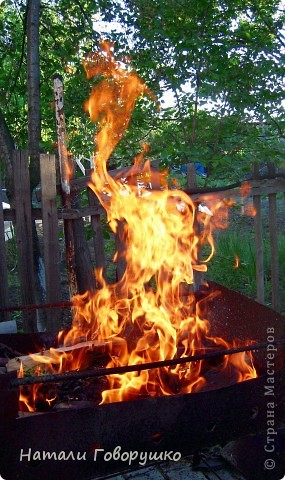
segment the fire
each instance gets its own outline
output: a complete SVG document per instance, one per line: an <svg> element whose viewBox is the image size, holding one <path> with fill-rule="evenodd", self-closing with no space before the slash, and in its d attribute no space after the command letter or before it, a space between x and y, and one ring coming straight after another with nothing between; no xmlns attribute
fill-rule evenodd
<svg viewBox="0 0 285 480"><path fill-rule="evenodd" d="M90 186L106 211L109 225L115 234L119 228L123 232L124 256L126 263L125 273L117 284L108 285L102 275L101 269L96 271L98 282L103 287L95 293L88 292L73 299L75 314L72 328L64 340L65 347L79 343L83 340L109 342L110 360L107 367L142 364L226 349L232 347L224 339L210 336L210 327L206 317L205 300L196 303L193 288L195 271L206 272L206 264L214 254L213 229L227 226L227 207L223 201L209 200L209 207L197 209L190 197L183 191L167 189L150 167L150 162L144 159L148 149L146 145L135 160L132 172L137 181L129 182L110 177L107 170L107 161L127 129L137 98L142 95L147 95L154 100L156 99L137 75L115 59L112 44L103 41L98 51L85 60L84 65L88 78L100 75L104 78L93 89L91 95L85 106L92 121L98 122L98 131L95 138L94 172ZM242 353L218 358L215 362L202 361L162 368L108 376L109 386L102 394L102 403L122 401L145 396L172 395L178 393L189 393L250 379L256 376L250 354ZM51 349L48 356L37 355L32 357L44 366L44 370L59 372L86 368L86 356L87 347L77 356L74 349L62 352ZM198 253L201 245L208 245L208 257L200 261Z"/></svg>
<svg viewBox="0 0 285 480"><path fill-rule="evenodd" d="M247 200L242 206L242 210L241 214L249 216L254 217L256 216L256 210L252 202L253 201ZM247 181L242 184L240 190L241 197L244 201L250 194L251 188L250 183Z"/></svg>
<svg viewBox="0 0 285 480"><path fill-rule="evenodd" d="M22 388L21 390L20 388L19 402L20 406L20 410L26 410L30 412L34 411L34 409L30 404L29 398L29 394L24 393ZM18 378L23 378L24 376L24 371L23 364L21 361L20 366L20 368L18 374Z"/></svg>

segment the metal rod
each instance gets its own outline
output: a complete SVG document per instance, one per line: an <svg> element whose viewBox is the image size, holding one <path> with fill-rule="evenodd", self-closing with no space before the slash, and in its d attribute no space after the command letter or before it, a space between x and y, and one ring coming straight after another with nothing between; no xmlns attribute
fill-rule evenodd
<svg viewBox="0 0 285 480"><path fill-rule="evenodd" d="M281 339L270 343L266 343L251 345L247 345L240 347L224 350L178 358L162 361L152 362L135 365L130 365L108 368L97 368L90 370L74 371L58 374L49 374L41 376L18 378L11 381L11 387L17 387L27 385L49 383L54 383L64 381L72 381L78 379L106 376L116 374L122 374L130 372L135 372L171 366L198 361L215 358L222 356L251 351L265 349L270 345L285 345L285 339Z"/></svg>
<svg viewBox="0 0 285 480"><path fill-rule="evenodd" d="M70 301L64 301L66 302L61 302L51 303L39 305L35 304L25 305L15 306L0 308L0 313L5 312L21 311L30 310L45 309L60 308L64 308L73 306L73 303Z"/></svg>

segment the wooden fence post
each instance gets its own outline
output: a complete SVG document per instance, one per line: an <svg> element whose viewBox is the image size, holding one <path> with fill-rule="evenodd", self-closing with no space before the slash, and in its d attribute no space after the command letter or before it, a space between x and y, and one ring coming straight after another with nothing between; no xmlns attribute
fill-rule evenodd
<svg viewBox="0 0 285 480"><path fill-rule="evenodd" d="M196 168L194 162L192 162L187 164L187 190L190 191L197 188ZM194 279L194 283L193 285L194 291L198 290L203 281L203 276L202 272L194 270L193 275ZM197 216L195 216L195 221L194 225L196 236L197 234L200 238L201 231L201 227L198 223L196 219L197 219ZM199 262L201 255L200 256L200 251L198 251L198 262ZM197 204L196 202L196 206L197 208Z"/></svg>
<svg viewBox="0 0 285 480"><path fill-rule="evenodd" d="M75 271L78 291L80 294L84 293L88 290L91 291L95 291L95 276L91 256L86 237L83 217L72 219L72 226L74 246ZM74 189L70 196L70 202L71 208L77 209L81 209L80 198L77 192ZM71 157L71 164L75 165L74 157Z"/></svg>
<svg viewBox="0 0 285 480"><path fill-rule="evenodd" d="M268 195L269 201L269 220L270 242L270 252L271 274L272 301L273 310L280 311L280 299L279 276L279 268L278 241L277 218L277 198L276 193L271 193ZM272 162L268 162L268 175L274 177L276 173L276 167Z"/></svg>
<svg viewBox="0 0 285 480"><path fill-rule="evenodd" d="M66 130L65 125L64 102L63 83L61 75L55 75L54 80L54 91L55 105L56 121L58 141L58 147L60 171L62 194L61 192L63 208L71 208L70 189L70 179L72 172L72 166L69 161L66 143ZM78 293L78 285L76 276L75 257L74 236L72 222L71 220L64 220L64 233L66 249L66 258L68 278L70 296L71 298Z"/></svg>
<svg viewBox="0 0 285 480"><path fill-rule="evenodd" d="M82 294L86 292L87 290L91 291L95 291L95 278L93 266L90 251L87 243L85 230L84 225L83 218L79 218L72 221L73 226L74 238L76 274L78 289L78 293Z"/></svg>
<svg viewBox="0 0 285 480"><path fill-rule="evenodd" d="M31 202L28 163L28 155L26 151L15 151L13 161L14 190L16 219L15 229L16 233L16 242L18 250L19 266L19 274L23 305L35 304L35 297L33 252L32 231ZM23 311L23 324L24 332L33 332L37 331L37 324L35 311Z"/></svg>
<svg viewBox="0 0 285 480"><path fill-rule="evenodd" d="M255 210L254 224L255 234L255 243L256 265L256 275L257 297L257 301L263 304L265 299L264 284L264 260L263 255L264 251L263 246L262 222L261 209L261 195L253 195L253 203ZM257 180L259 179L259 165L256 163L254 163L253 168L253 178Z"/></svg>
<svg viewBox="0 0 285 480"><path fill-rule="evenodd" d="M117 281L120 281L125 273L126 267L125 253L126 245L124 237L124 222L122 221L117 221L117 231L115 235L115 244L117 253L116 266L116 271Z"/></svg>
<svg viewBox="0 0 285 480"><path fill-rule="evenodd" d="M187 190L190 190L191 192L191 189L197 188L196 173L195 163L193 162L189 163L188 163L186 167L187 169Z"/></svg>
<svg viewBox="0 0 285 480"><path fill-rule="evenodd" d="M101 219L101 214L96 214L91 216L91 225L93 232L93 241L95 260L95 265L97 269L102 267L103 272L103 276L106 280L106 265L105 258L104 241L102 224ZM87 189L89 206L95 206L97 201L99 203L95 196L94 192L88 187Z"/></svg>
<svg viewBox="0 0 285 480"><path fill-rule="evenodd" d="M279 271L278 246L277 223L277 207L276 194L269 194L269 218L270 240L271 278L272 296L272 308L279 312L280 310L280 303L279 280Z"/></svg>
<svg viewBox="0 0 285 480"><path fill-rule="evenodd" d="M8 287L8 277L6 257L5 238L4 218L3 214L2 203L2 196L1 173L1 168L0 171L0 189L1 193L0 198L1 203L0 206L0 279L1 277L0 284L0 304L2 308L8 307L9 300ZM10 315L6 312L0 314L0 321L7 321L10 319Z"/></svg>
<svg viewBox="0 0 285 480"><path fill-rule="evenodd" d="M83 218L76 218L78 219L64 221L64 231L66 246L66 252L68 276L70 293L71 297L78 293L83 293L87 290L95 290L95 278L85 234ZM58 140L58 148L60 164L60 169L63 207L68 208L76 208L80 207L79 202L74 193L70 195L70 181L74 172L74 160L68 153L66 145L66 133L64 107L63 82L60 75L54 75L54 92L56 116Z"/></svg>
<svg viewBox="0 0 285 480"><path fill-rule="evenodd" d="M46 299L47 303L55 303L61 301L60 272L60 257L58 233L58 219L56 203L56 179L55 156L43 154L40 157L41 187L41 197L43 228L44 252L46 288ZM52 332L57 331L61 328L61 312L57 309L47 310L47 330Z"/></svg>

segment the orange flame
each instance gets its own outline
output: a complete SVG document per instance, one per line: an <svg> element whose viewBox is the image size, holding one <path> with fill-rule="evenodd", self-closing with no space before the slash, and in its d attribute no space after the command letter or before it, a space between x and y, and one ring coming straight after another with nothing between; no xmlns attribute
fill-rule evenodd
<svg viewBox="0 0 285 480"><path fill-rule="evenodd" d="M249 196L251 191L251 186L249 181L245 181L241 186L240 189L241 197L244 198Z"/></svg>
<svg viewBox="0 0 285 480"><path fill-rule="evenodd" d="M253 204L252 202L247 202L244 209L244 214L248 216L255 217L256 215L256 209Z"/></svg>
<svg viewBox="0 0 285 480"><path fill-rule="evenodd" d="M242 207L242 214L245 215L253 217L257 216L256 215L256 210L251 200L247 200L247 201ZM245 181L241 186L240 191L241 197L244 199L250 195L251 191L251 186L249 181Z"/></svg>
<svg viewBox="0 0 285 480"><path fill-rule="evenodd" d="M98 122L99 130L95 137L96 149L94 159L95 168L90 186L106 210L109 225L115 234L121 224L126 270L121 280L113 285L107 285L100 270L96 271L98 282L103 287L94 294L89 292L74 297L75 315L72 328L64 340L65 346L75 344L83 340L109 342L110 348L110 360L107 366L133 365L188 356L214 349L218 351L231 346L221 338L210 336L210 330L205 311L205 301L196 303L194 295L191 291L194 279L194 271L207 271L206 262L210 260L214 252L213 229L219 227L225 227L227 223L227 207L222 200L209 199L209 214L206 209L198 211L191 199L184 191L168 190L151 170L148 161L143 162L148 149L144 144L142 153L136 159L132 172L136 179L134 183L111 178L107 171L107 161L127 129L138 96L147 95L155 101L155 98L139 77L114 58L112 43L102 42L98 51L85 60L84 65L88 78L99 75L104 77L93 89L90 98L85 104L92 121ZM257 376L250 357L243 353L220 358L215 364L203 361L171 367L108 376L109 388L102 393L102 402L113 402L136 398L141 395L168 395L194 392L248 379ZM86 368L86 349L76 358L74 350L61 352L51 349L49 356L33 355L35 361L48 365L49 370L64 371L71 369ZM202 244L209 245L209 253L205 260L199 262L198 251Z"/></svg>
<svg viewBox="0 0 285 480"><path fill-rule="evenodd" d="M19 400L19 402L20 410L32 412L34 411L34 408L30 399L30 392L24 392L24 391L23 387L20 387ZM23 378L24 376L24 369L22 361L20 364L20 368L18 372L18 378Z"/></svg>

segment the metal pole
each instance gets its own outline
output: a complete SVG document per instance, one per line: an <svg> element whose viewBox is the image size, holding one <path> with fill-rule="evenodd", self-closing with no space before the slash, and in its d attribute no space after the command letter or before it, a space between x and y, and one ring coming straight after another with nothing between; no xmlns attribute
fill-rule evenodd
<svg viewBox="0 0 285 480"><path fill-rule="evenodd" d="M152 362L135 365L129 365L110 368L96 368L92 370L86 370L70 372L59 374L51 374L40 376L18 378L11 381L11 387L18 387L23 385L27 385L49 383L53 383L65 381L72 381L78 379L106 376L116 374L122 374L130 372L136 372L158 368L173 366L209 359L217 358L222 356L251 351L266 349L269 344L267 343L260 344L246 345L245 346L224 350L217 351L184 357L177 358L163 361ZM285 339L279 339L269 345L285 345Z"/></svg>

